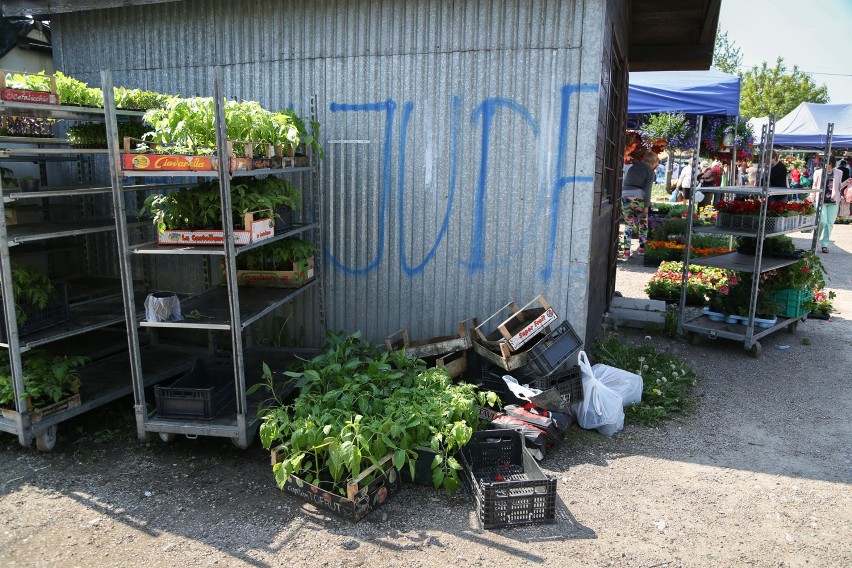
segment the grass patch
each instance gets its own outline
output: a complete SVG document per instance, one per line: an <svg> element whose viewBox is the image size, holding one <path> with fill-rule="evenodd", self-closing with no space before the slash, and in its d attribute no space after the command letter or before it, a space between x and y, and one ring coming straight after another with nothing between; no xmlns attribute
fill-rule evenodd
<svg viewBox="0 0 852 568"><path fill-rule="evenodd" d="M696 404L692 391L696 378L694 371L680 358L659 352L652 346L634 346L621 343L617 338L596 342L593 354L594 363L601 363L639 374L643 379L643 387L642 402L625 408L625 422L652 426L673 418L675 414L682 414L692 411Z"/></svg>

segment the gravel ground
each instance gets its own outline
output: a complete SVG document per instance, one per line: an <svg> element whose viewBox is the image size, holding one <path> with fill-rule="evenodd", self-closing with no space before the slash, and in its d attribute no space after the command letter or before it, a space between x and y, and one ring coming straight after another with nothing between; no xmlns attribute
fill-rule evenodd
<svg viewBox="0 0 852 568"><path fill-rule="evenodd" d="M697 412L654 429L629 425L613 439L572 428L561 446L547 457L542 466L559 480L557 523L491 531L479 529L468 496L407 485L382 508L356 524L328 516L277 489L272 480L268 457L258 445L242 452L217 439L177 440L170 444L137 441L127 400L62 425L56 449L48 455L20 447L12 436L0 437L0 565L7 566L426 566L688 566L852 566L852 427L849 420L852 397L848 386L852 304L852 226L837 226L831 253L824 256L840 313L830 321L807 321L792 335L782 331L763 340L763 357L751 359L737 342L704 340L695 346L625 330L616 332L625 342L654 344L689 361L699 374ZM639 297L652 271L636 257L620 264L617 289L627 296ZM808 235L795 235L801 247L808 245Z"/></svg>

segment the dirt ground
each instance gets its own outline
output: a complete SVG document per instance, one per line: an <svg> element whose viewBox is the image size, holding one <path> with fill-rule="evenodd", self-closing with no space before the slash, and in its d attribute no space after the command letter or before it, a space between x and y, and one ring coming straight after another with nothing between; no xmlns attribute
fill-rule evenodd
<svg viewBox="0 0 852 568"><path fill-rule="evenodd" d="M613 438L572 428L565 443L547 457L542 466L558 479L558 516L556 524L488 531L478 528L470 498L463 491L453 496L408 484L384 506L357 524L328 516L277 489L272 480L268 456L257 443L245 452L219 439L177 440L169 444L137 441L128 399L61 425L56 449L48 455L20 447L12 436L0 436L0 565L5 566L388 566L732 566L852 566L852 424L852 390L848 385L852 354L852 226L837 226L832 252L824 257L841 313L831 321L806 321L793 335L782 331L763 340L763 357L751 359L738 343L706 339L694 347L681 340L647 339L644 332L617 331L625 341L655 344L688 360L698 373L698 411L657 429L629 426ZM628 296L638 296L652 271L634 257L619 267L618 289ZM808 244L809 235L800 235L799 246Z"/></svg>

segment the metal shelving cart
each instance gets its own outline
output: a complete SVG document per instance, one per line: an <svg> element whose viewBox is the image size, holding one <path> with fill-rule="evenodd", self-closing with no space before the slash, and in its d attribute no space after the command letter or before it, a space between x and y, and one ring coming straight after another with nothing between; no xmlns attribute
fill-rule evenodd
<svg viewBox="0 0 852 568"><path fill-rule="evenodd" d="M787 329L791 334L796 331L799 322L807 317L778 317L775 323L767 327L756 327L755 320L758 298L758 288L759 278L752 278L752 286L749 298L749 315L745 324L711 321L705 313L687 320L686 308L687 286L692 237L694 233L756 237L755 255L742 254L735 251L713 257L701 258L700 265L720 268L758 275L794 264L799 259L763 257L764 239L809 229L814 230L810 250L815 251L818 235L818 226L822 200L817 201L815 223L775 232L767 232L766 221L769 198L806 193L818 190L824 193L825 187L806 190L801 189L769 187L769 166L773 144L775 120L771 116L768 124L763 126L759 173L760 187L735 186L717 187L702 187L701 191L706 193L731 194L741 197L757 197L761 204L757 232L714 227L693 227L695 202L690 199L684 265L678 325L680 333L686 334L689 342L695 344L702 335L712 339L723 338L743 342L744 349L753 357L760 357L762 350L760 339L781 329ZM831 148L833 124L829 124L824 152L824 163L827 163Z"/></svg>
<svg viewBox="0 0 852 568"><path fill-rule="evenodd" d="M67 140L61 139L0 136L0 162L33 162L39 164L40 181L47 182L45 163L77 162L76 184L66 186L44 186L38 192L24 192L16 188L0 188L0 275L4 314L16 314L11 262L35 257L52 271L63 257L77 259L74 273L57 274L68 291L68 320L24 335L14 316L5 318L5 339L0 346L8 351L15 405L0 417L0 430L17 435L21 444L27 446L35 439L39 450L50 451L55 445L58 423L132 393L132 385L128 372L130 365L125 336L114 328L126 321L117 266L113 266L114 274L104 274L104 267L114 262L116 225L113 217L112 186L95 187L85 182L91 178L93 157L107 154L107 150L69 148ZM55 354L85 355L92 361L80 369L81 388L79 405L59 405L59 410L50 414L31 411L22 395L25 391L21 355L35 348L44 348ZM104 109L0 101L0 115L80 121L105 121ZM181 355L174 349L148 345L143 348L146 369L152 381L162 376ZM37 221L27 222L19 218L20 224L6 225L6 207L13 204L20 211L26 211ZM75 213L69 219L55 213L61 208ZM121 111L123 117L141 116L141 112ZM134 192L136 187L125 187L126 192ZM124 220L129 225L135 225L137 220Z"/></svg>
<svg viewBox="0 0 852 568"><path fill-rule="evenodd" d="M123 201L120 197L129 179L151 176L151 172L122 170L117 140L116 119L112 97L105 97L108 139L110 143L112 185L115 198L126 318L134 391L137 431L140 439L148 439L156 434L166 443L180 434L191 438L205 436L230 438L237 447L246 448L251 442L259 425L257 409L264 396L247 395L247 387L261 379L263 363L279 368L293 361L295 353L308 353L309 350L267 348L253 348L249 326L305 293L314 290L320 294L320 275L316 271L313 280L296 289L237 287L236 259L238 255L292 236L312 236L320 246L319 199L314 182L315 166L229 171L228 159L219 159L217 171L163 171L156 175L187 181L181 187L190 185L197 180L218 179L222 212L231 211L231 180L245 176L302 176L303 205L299 222L291 229L267 239L235 247L232 215L222 214L223 244L195 246L159 245L154 241L130 243ZM151 382L139 350L140 331L172 333L174 337L193 330L207 333L207 357L226 354L233 369L233 406L213 417L197 418L178 418L163 416L158 408L149 406L144 388ZM182 314L203 313L204 318L150 323L136 309L137 299L133 293L133 258L171 258L177 265L182 259L186 264L193 258L202 258L204 291L179 295ZM217 148L226 149L226 141L221 68L212 68L210 73L215 114ZM104 93L112 93L111 73L102 71ZM229 344L222 350L215 339L216 332L229 334ZM215 284L213 274L220 265L224 268L223 287ZM305 193L306 186L314 190Z"/></svg>

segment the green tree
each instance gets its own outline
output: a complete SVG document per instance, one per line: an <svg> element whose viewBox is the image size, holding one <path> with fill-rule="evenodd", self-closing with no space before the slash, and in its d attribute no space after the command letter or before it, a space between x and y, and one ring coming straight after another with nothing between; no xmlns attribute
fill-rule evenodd
<svg viewBox="0 0 852 568"><path fill-rule="evenodd" d="M829 103L828 88L824 85L817 86L811 76L801 71L795 65L789 72L783 62L783 58L778 57L773 68L764 61L760 67L755 66L741 74L740 116L745 120L774 113L777 119L783 117L803 102L822 103Z"/></svg>
<svg viewBox="0 0 852 568"><path fill-rule="evenodd" d="M716 35L714 50L712 67L726 73L738 75L742 64L743 56L741 51L732 40L729 40L726 32L719 30Z"/></svg>

